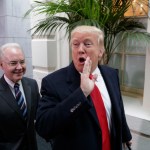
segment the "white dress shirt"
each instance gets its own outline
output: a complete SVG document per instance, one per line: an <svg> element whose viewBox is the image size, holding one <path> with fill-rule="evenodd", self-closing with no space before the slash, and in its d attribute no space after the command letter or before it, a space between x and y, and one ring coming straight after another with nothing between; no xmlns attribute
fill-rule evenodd
<svg viewBox="0 0 150 150"><path fill-rule="evenodd" d="M97 79L95 83L97 86L101 94L104 104L107 116L108 126L110 131L111 123L111 104L110 97L107 90L104 80L98 67L97 67L92 74L92 75L97 74L98 75Z"/></svg>

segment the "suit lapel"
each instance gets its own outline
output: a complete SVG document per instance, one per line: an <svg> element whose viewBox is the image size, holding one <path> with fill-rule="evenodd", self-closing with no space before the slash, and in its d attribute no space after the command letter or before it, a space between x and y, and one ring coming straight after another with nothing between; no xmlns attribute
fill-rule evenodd
<svg viewBox="0 0 150 150"><path fill-rule="evenodd" d="M115 89L113 83L112 78L112 74L110 74L110 73L107 68L106 70L104 67L100 66L99 68L101 72L103 78L107 88L108 92L110 96L111 99L113 97L113 93L114 93L113 89Z"/></svg>
<svg viewBox="0 0 150 150"><path fill-rule="evenodd" d="M117 94L117 89L119 88L115 86L119 84L120 83L116 83L117 81L115 77L114 78L113 73L110 72L110 70L100 66L100 70L106 85L110 98L112 106L112 109L115 111L117 111L119 107L118 104L118 102L117 101L120 95Z"/></svg>
<svg viewBox="0 0 150 150"><path fill-rule="evenodd" d="M70 91L72 92L80 86L80 74L75 68L73 64L74 63L71 63L68 69L67 80L67 81L70 85ZM92 106L89 110L89 113L92 117L98 126L99 128L99 123L97 117L96 112L95 110L90 96L87 97L89 98L87 98L89 102L93 107Z"/></svg>
<svg viewBox="0 0 150 150"><path fill-rule="evenodd" d="M27 80L23 77L22 80L22 84L24 92L26 98L27 110L27 118L29 119L30 118L31 106L31 88L28 84Z"/></svg>
<svg viewBox="0 0 150 150"><path fill-rule="evenodd" d="M90 96L88 98L90 103L91 103L92 106L89 110L90 114L96 123L98 127L99 129L100 127L98 119L96 112L96 111L92 102L92 100Z"/></svg>
<svg viewBox="0 0 150 150"><path fill-rule="evenodd" d="M75 68L72 62L68 68L67 77L67 79L66 77L68 85L70 85L70 87L69 87L71 91L72 92L80 86L80 74L79 73Z"/></svg>
<svg viewBox="0 0 150 150"><path fill-rule="evenodd" d="M5 82L4 75L0 80L1 84L0 85L0 97L2 97L1 100L3 100L8 104L10 108L14 110L16 113L17 114L23 119L22 114L20 112L18 105L14 96L12 92L9 87L9 86L6 81Z"/></svg>

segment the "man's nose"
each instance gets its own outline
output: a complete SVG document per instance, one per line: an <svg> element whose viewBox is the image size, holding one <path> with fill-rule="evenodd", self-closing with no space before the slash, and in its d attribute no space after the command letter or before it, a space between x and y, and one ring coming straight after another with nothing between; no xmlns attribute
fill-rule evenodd
<svg viewBox="0 0 150 150"><path fill-rule="evenodd" d="M22 64L21 66L20 62L18 62L16 68L18 69L22 69Z"/></svg>
<svg viewBox="0 0 150 150"><path fill-rule="evenodd" d="M79 53L85 53L85 48L83 43L81 43L79 47Z"/></svg>

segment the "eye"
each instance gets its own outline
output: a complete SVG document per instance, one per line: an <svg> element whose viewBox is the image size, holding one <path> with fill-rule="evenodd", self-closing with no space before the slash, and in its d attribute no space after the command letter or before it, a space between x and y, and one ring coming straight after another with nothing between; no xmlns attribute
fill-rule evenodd
<svg viewBox="0 0 150 150"><path fill-rule="evenodd" d="M79 46L79 43L78 42L74 42L71 44L75 47Z"/></svg>
<svg viewBox="0 0 150 150"><path fill-rule="evenodd" d="M90 47L92 44L92 42L86 42L83 44L87 47Z"/></svg>
<svg viewBox="0 0 150 150"><path fill-rule="evenodd" d="M21 61L20 62L21 65L25 64L25 60L23 60Z"/></svg>
<svg viewBox="0 0 150 150"><path fill-rule="evenodd" d="M9 63L11 66L16 66L18 62L17 61L13 61Z"/></svg>

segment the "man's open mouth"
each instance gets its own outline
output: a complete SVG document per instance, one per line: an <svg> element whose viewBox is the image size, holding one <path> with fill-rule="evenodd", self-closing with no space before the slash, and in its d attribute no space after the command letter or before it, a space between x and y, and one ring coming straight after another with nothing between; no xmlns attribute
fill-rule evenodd
<svg viewBox="0 0 150 150"><path fill-rule="evenodd" d="M79 60L80 63L84 63L86 59L84 57L80 57Z"/></svg>

